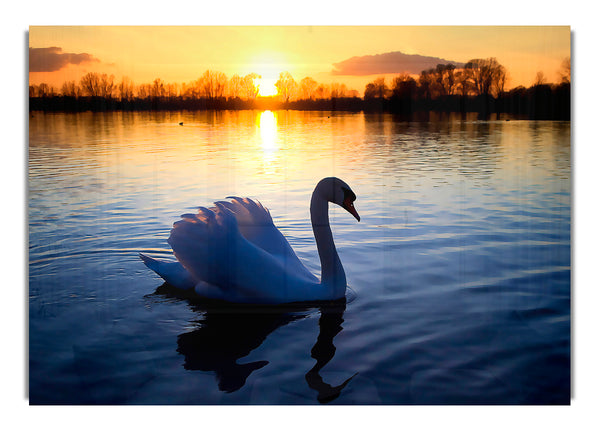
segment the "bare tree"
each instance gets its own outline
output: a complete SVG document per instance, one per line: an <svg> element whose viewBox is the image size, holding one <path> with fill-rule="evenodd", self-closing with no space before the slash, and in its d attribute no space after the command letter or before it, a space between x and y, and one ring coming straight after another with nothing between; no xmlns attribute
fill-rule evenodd
<svg viewBox="0 0 600 431"><path fill-rule="evenodd" d="M392 89L392 95L394 98L405 99L409 98L412 99L416 97L417 88L417 84L414 78L409 75L405 73L398 76L393 80Z"/></svg>
<svg viewBox="0 0 600 431"><path fill-rule="evenodd" d="M152 91L152 87L151 84L140 84L137 89L137 94L138 98L143 99L150 97Z"/></svg>
<svg viewBox="0 0 600 431"><path fill-rule="evenodd" d="M559 71L559 75L561 83L570 83L571 81L571 61L570 57L566 57L563 61L561 65L561 70Z"/></svg>
<svg viewBox="0 0 600 431"><path fill-rule="evenodd" d="M493 90L497 97L498 96L499 96L505 92L505 87L508 80L508 74L504 68L502 68L502 69L497 75L495 80L494 81L493 86Z"/></svg>
<svg viewBox="0 0 600 431"><path fill-rule="evenodd" d="M433 98L435 89L435 83L436 85L434 74L434 69L430 69L425 71L422 71L419 77L419 88L421 95L427 99Z"/></svg>
<svg viewBox="0 0 600 431"><path fill-rule="evenodd" d="M375 98L379 98L383 99L387 94L389 90L385 83L385 77L381 77L366 85L364 95L365 99Z"/></svg>
<svg viewBox="0 0 600 431"><path fill-rule="evenodd" d="M119 97L121 101L127 101L133 99L134 89L134 84L130 78L124 76L118 86L118 91Z"/></svg>
<svg viewBox="0 0 600 431"><path fill-rule="evenodd" d="M208 99L211 100L215 100L224 97L227 82L227 78L225 74L221 72L208 70L200 78L202 94Z"/></svg>
<svg viewBox="0 0 600 431"><path fill-rule="evenodd" d="M88 96L95 97L100 96L100 78L98 74L93 72L89 72L80 79L80 85L84 93Z"/></svg>
<svg viewBox="0 0 600 431"><path fill-rule="evenodd" d="M42 83L38 85L33 85L29 87L30 97L41 97L43 98L48 97L52 97L55 95L55 91L53 87L45 83Z"/></svg>
<svg viewBox="0 0 600 431"><path fill-rule="evenodd" d="M297 85L295 81L290 73L286 71L280 73L279 78L275 84L279 94L285 102L288 102L296 89Z"/></svg>
<svg viewBox="0 0 600 431"><path fill-rule="evenodd" d="M469 74L463 69L455 73L456 85L456 90L461 96L465 97L475 90Z"/></svg>
<svg viewBox="0 0 600 431"><path fill-rule="evenodd" d="M155 99L162 99L166 96L165 83L160 78L156 78L153 82L151 88L151 92L150 96Z"/></svg>
<svg viewBox="0 0 600 431"><path fill-rule="evenodd" d="M178 93L178 84L174 83L164 84L164 90L165 96L168 100L172 100L177 97Z"/></svg>
<svg viewBox="0 0 600 431"><path fill-rule="evenodd" d="M114 90L115 90L114 79L114 75L100 74L91 72L81 78L80 85L84 93L92 97L98 97L111 98Z"/></svg>
<svg viewBox="0 0 600 431"><path fill-rule="evenodd" d="M99 95L103 97L108 99L112 98L113 93L116 88L114 81L114 75L109 76L106 74L102 74L100 77L100 93Z"/></svg>
<svg viewBox="0 0 600 431"><path fill-rule="evenodd" d="M259 90L257 86L255 81L261 77L257 74L251 73L243 77L242 82L242 92L245 96L247 100L254 100L258 95Z"/></svg>
<svg viewBox="0 0 600 431"><path fill-rule="evenodd" d="M79 97L80 93L79 88L75 82L76 81L67 81L62 84L61 91L62 95L68 97Z"/></svg>
<svg viewBox="0 0 600 431"><path fill-rule="evenodd" d="M536 74L535 80L534 81L533 86L538 86L546 84L547 81L545 76L543 72L542 71L538 71Z"/></svg>
<svg viewBox="0 0 600 431"><path fill-rule="evenodd" d="M319 84L316 89L314 94L316 99L326 99L330 97L330 89L326 86L323 84Z"/></svg>
<svg viewBox="0 0 600 431"><path fill-rule="evenodd" d="M456 83L456 79L455 72L456 66L452 64L438 64L434 71L436 88L437 93L441 96L447 96L453 94Z"/></svg>
<svg viewBox="0 0 600 431"><path fill-rule="evenodd" d="M474 59L469 61L465 66L464 70L468 75L478 95L490 95L493 89L498 87L497 83L501 80L504 80L506 76L506 71L504 67L496 61L494 57L486 59Z"/></svg>
<svg viewBox="0 0 600 431"><path fill-rule="evenodd" d="M239 74L234 74L229 81L228 90L228 94L230 98L237 99L241 97L243 90L243 78L238 75Z"/></svg>
<svg viewBox="0 0 600 431"><path fill-rule="evenodd" d="M304 77L300 82L300 98L306 100L311 100L314 98L315 94L318 84L313 78L309 77Z"/></svg>
<svg viewBox="0 0 600 431"><path fill-rule="evenodd" d="M198 99L201 97L202 93L202 79L200 78L196 80L189 83L184 86L185 88L185 93L186 98L191 99Z"/></svg>
<svg viewBox="0 0 600 431"><path fill-rule="evenodd" d="M345 84L341 83L332 83L331 86L331 98L342 98L347 96L348 89L347 88Z"/></svg>

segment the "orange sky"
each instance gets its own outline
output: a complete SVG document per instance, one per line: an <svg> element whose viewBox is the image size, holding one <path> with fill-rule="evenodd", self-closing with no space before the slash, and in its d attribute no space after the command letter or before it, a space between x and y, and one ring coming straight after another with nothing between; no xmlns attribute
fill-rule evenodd
<svg viewBox="0 0 600 431"><path fill-rule="evenodd" d="M558 81L558 72L564 59L570 56L570 27L465 26L439 27L415 26L289 26L283 27L170 26L158 27L130 26L31 26L29 33L29 48L59 47L54 53L62 55L63 65L58 70L32 72L32 66L38 70L51 69L49 64L30 61L30 84L48 83L59 88L65 80L78 80L86 73L92 71L115 75L117 81L128 75L136 84L152 82L156 77L170 83L191 82L208 69L222 71L229 77L234 74L244 75L253 72L274 80L281 71L289 71L297 81L308 75L323 83L341 82L363 94L365 85L383 73L358 76L332 74L333 65L357 56L371 56L392 52L422 55L457 62L465 62L474 58L496 57L507 69L509 75L508 88L532 84L538 71L542 71L549 82ZM93 61L82 61L84 57ZM385 74L391 78L395 74Z"/></svg>

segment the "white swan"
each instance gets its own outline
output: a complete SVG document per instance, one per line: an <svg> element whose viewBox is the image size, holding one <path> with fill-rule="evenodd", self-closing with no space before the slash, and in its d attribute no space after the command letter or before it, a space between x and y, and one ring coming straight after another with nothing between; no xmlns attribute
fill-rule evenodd
<svg viewBox="0 0 600 431"><path fill-rule="evenodd" d="M274 225L269 211L258 202L246 198L230 197L230 202L215 202L215 207L208 209L201 206L196 214L182 214L182 220L174 223L168 241L178 262L168 262L152 258L141 253L140 256L146 265L174 287L187 290L193 289L199 296L242 303L281 303L337 299L345 296L346 284L345 273L334 244L328 216L328 201L338 204L349 212L360 222L360 218L354 206L356 196L347 184L338 178L330 177L320 181L314 189L310 204L311 221L321 263L321 277L320 281L302 264L283 235Z"/></svg>

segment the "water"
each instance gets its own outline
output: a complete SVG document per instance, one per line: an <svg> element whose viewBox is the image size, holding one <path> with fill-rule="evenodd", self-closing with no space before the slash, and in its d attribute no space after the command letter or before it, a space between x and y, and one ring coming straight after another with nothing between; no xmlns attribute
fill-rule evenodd
<svg viewBox="0 0 600 431"><path fill-rule="evenodd" d="M564 404L570 403L570 335L571 219L570 124L558 122L480 121L475 117L435 117L422 121L402 121L392 116L343 113L238 111L224 112L32 114L29 120L29 395L32 404ZM343 178L356 192L361 223L339 208L330 209L333 234L351 289L345 302L287 307L240 307L174 297L137 257L138 250L158 257L171 255L167 240L171 224L183 213L233 194L260 199L308 268L318 275L319 263L308 217L309 196L319 178L333 175Z"/></svg>

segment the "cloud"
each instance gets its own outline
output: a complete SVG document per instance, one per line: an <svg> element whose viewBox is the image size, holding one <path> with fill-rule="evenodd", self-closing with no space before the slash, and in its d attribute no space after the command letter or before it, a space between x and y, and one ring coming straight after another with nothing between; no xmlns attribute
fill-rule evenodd
<svg viewBox="0 0 600 431"><path fill-rule="evenodd" d="M360 76L380 74L402 73L417 74L424 70L436 67L439 64L446 64L450 63L460 67L465 64L440 58L418 55L412 55L399 52L389 52L375 55L358 56L333 64L334 68L332 72L335 75L343 75Z"/></svg>
<svg viewBox="0 0 600 431"><path fill-rule="evenodd" d="M86 53L63 53L61 47L35 48L29 47L29 72L52 72L57 71L70 64L78 64L86 62L99 62L99 60L91 55Z"/></svg>

